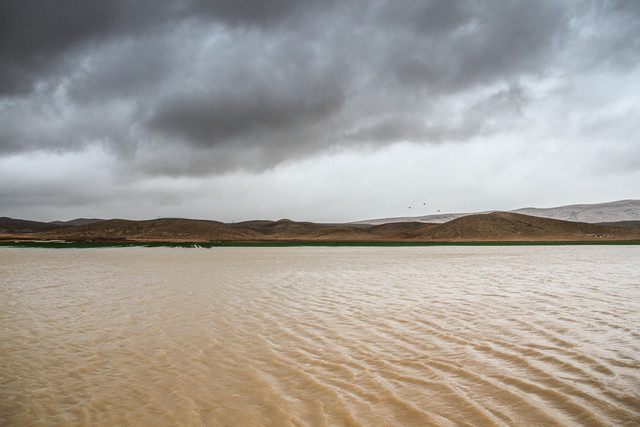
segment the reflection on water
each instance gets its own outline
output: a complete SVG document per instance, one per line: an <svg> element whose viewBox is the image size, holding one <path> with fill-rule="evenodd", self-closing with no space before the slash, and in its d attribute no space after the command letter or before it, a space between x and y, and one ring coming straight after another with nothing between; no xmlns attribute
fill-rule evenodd
<svg viewBox="0 0 640 427"><path fill-rule="evenodd" d="M216 248L212 249L130 248L67 250L0 248L0 425L64 424L159 425L355 425L496 424L501 425L640 424L640 246L566 246L562 247L286 248Z"/></svg>

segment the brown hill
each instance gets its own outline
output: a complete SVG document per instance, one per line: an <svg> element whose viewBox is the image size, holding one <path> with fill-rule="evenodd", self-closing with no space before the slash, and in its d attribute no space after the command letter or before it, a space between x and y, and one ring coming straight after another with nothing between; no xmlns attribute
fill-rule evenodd
<svg viewBox="0 0 640 427"><path fill-rule="evenodd" d="M282 219L277 221L250 221L242 223L233 224L233 229L249 230L255 233L260 238L255 240L294 241L358 241L369 240L370 236L366 229L347 225L333 224L319 224L308 222L296 222L286 219Z"/></svg>
<svg viewBox="0 0 640 427"><path fill-rule="evenodd" d="M17 219L6 217L0 217L0 234L9 234L32 233L46 231L56 229L60 227L60 225L35 221Z"/></svg>
<svg viewBox="0 0 640 427"><path fill-rule="evenodd" d="M601 225L615 227L629 228L636 229L640 229L640 221L636 220L634 221L624 221L608 222L598 223L598 225Z"/></svg>
<svg viewBox="0 0 640 427"><path fill-rule="evenodd" d="M575 241L640 239L640 232L634 230L583 223L564 221L531 216L507 212L493 212L495 213L466 216L435 226L430 226L405 234L405 238L434 241Z"/></svg>
<svg viewBox="0 0 640 427"><path fill-rule="evenodd" d="M250 221L234 224L226 224L214 221L181 219L162 219L142 221L116 220L107 220L89 224L63 227L52 230L37 230L0 233L0 239L93 241L154 242L287 242L411 242L538 241L577 241L640 240L640 230L549 219L505 212L465 216L443 224L407 223L394 223L371 226L340 224L320 224L287 220L273 221Z"/></svg>
<svg viewBox="0 0 640 427"><path fill-rule="evenodd" d="M104 221L104 219L94 218L77 218L72 220L66 221L53 221L48 223L51 224L62 226L66 226L73 225L73 226L84 225L102 221Z"/></svg>
<svg viewBox="0 0 640 427"><path fill-rule="evenodd" d="M429 224L417 222L400 222L396 223L390 223L373 226L368 229L369 233L384 240L396 240L400 241L405 240L413 240L425 235L431 230L439 226L438 224Z"/></svg>
<svg viewBox="0 0 640 427"><path fill-rule="evenodd" d="M41 233L41 237L45 238L84 241L165 241L169 242L188 241L198 242L213 241L236 241L253 240L255 236L246 230L235 230L222 223L213 221L182 219L163 219L140 221L134 221L118 219L113 219L85 225L65 227L45 233Z"/></svg>

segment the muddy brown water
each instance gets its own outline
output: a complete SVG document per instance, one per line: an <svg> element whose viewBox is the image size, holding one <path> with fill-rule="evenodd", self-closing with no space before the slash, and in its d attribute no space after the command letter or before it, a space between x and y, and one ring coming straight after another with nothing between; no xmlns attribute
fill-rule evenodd
<svg viewBox="0 0 640 427"><path fill-rule="evenodd" d="M493 247L328 247L188 249L182 248L25 249L0 247L0 425L314 425L640 425L640 246L497 246Z"/></svg>

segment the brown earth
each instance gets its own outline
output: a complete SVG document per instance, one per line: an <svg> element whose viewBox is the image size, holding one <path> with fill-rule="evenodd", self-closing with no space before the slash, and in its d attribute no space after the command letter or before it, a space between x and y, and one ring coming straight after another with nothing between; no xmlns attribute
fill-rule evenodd
<svg viewBox="0 0 640 427"><path fill-rule="evenodd" d="M640 240L640 230L635 230L585 223L571 222L530 216L505 212L495 212L488 214L474 215L462 217L445 223L414 231L412 236L405 233L406 238L414 238L435 241L575 241L608 240Z"/></svg>
<svg viewBox="0 0 640 427"><path fill-rule="evenodd" d="M504 212L466 216L441 224L428 224L415 222L393 223L371 226L340 224L321 224L286 220L274 221L250 221L233 224L202 220L178 219L163 219L140 221L113 219L82 225L60 226L53 229L32 224L16 223L14 227L6 224L0 228L0 240L50 240L128 242L405 242L415 242L542 241L600 241L629 240L640 241L640 229L635 229L555 220Z"/></svg>
<svg viewBox="0 0 640 427"><path fill-rule="evenodd" d="M57 229L61 227L56 224L25 220L6 217L0 217L0 235L10 234L33 233Z"/></svg>
<svg viewBox="0 0 640 427"><path fill-rule="evenodd" d="M597 223L600 225L618 227L627 228L631 228L640 229L640 221L636 220L628 220L630 221L625 221L607 222Z"/></svg>

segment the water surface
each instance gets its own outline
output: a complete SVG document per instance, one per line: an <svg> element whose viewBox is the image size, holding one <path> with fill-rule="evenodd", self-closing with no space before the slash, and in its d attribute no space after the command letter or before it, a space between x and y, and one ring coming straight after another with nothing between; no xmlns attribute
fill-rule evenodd
<svg viewBox="0 0 640 427"><path fill-rule="evenodd" d="M421 425L605 425L640 425L640 246L499 246L495 247L325 247L180 249L176 248L25 249L0 247L0 425L7 425Z"/></svg>

